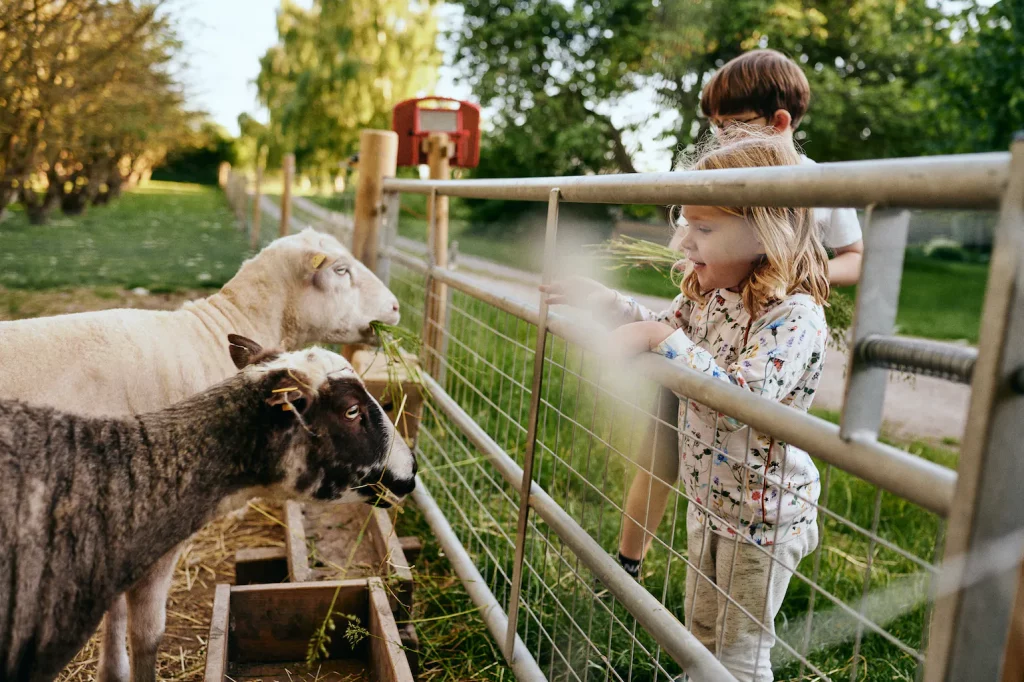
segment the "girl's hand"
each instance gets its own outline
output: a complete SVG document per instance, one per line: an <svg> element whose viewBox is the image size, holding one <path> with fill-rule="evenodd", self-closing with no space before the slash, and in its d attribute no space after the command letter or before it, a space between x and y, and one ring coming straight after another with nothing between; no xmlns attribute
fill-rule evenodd
<svg viewBox="0 0 1024 682"><path fill-rule="evenodd" d="M547 295L546 300L547 305L557 305L561 304L593 310L611 306L615 299L615 291L592 279L576 276L558 280L548 285L540 285L540 291Z"/></svg>
<svg viewBox="0 0 1024 682"><path fill-rule="evenodd" d="M672 327L661 322L647 321L632 323L620 326L609 335L609 349L611 354L620 357L632 357L641 353L651 351L675 331Z"/></svg>

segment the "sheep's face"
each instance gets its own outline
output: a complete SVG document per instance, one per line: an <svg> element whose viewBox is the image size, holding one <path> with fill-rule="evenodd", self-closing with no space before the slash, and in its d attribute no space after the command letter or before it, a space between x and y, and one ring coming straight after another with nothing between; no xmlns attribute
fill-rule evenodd
<svg viewBox="0 0 1024 682"><path fill-rule="evenodd" d="M370 269L361 263L333 237L318 233L310 229L288 238L296 240L298 249L300 289L289 321L298 340L307 342L346 343L370 342L374 337L370 325L374 320L396 325L399 320L399 305L396 298Z"/></svg>
<svg viewBox="0 0 1024 682"><path fill-rule="evenodd" d="M230 339L232 356L236 364L243 366L260 387L273 419L281 424L284 436L277 441L284 450L281 462L282 484L287 494L298 494L321 500L360 501L386 506L410 493L415 485L416 463L413 454L348 362L339 355L320 348L281 354L265 352L251 341L232 335Z"/></svg>

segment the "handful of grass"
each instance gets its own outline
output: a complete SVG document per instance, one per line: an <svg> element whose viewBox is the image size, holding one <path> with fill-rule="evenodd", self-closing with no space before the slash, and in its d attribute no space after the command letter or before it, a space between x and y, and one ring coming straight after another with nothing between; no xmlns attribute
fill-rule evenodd
<svg viewBox="0 0 1024 682"><path fill-rule="evenodd" d="M621 236L603 243L590 247L598 260L603 262L608 269L615 270L642 267L649 267L662 273L673 286L678 286L682 272L679 266L685 259L683 254L656 243L641 239L627 236ZM853 321L854 304L851 297L841 292L832 291L825 309L825 315L832 343L840 348L844 346L847 333Z"/></svg>
<svg viewBox="0 0 1024 682"><path fill-rule="evenodd" d="M404 368L407 378L417 384L421 383L418 367L409 364L403 352L403 347L414 353L418 352L421 341L419 337L409 330L401 327L389 325L379 321L373 321L370 325L380 342L380 352L385 356L387 371L387 383L385 391L385 396L397 405L402 403L404 396L402 381L399 370Z"/></svg>
<svg viewBox="0 0 1024 682"><path fill-rule="evenodd" d="M641 239L623 235L598 245L593 245L589 247L598 259L605 262L607 268L614 270L636 267L649 267L669 274L675 265L684 259L683 254L656 243Z"/></svg>

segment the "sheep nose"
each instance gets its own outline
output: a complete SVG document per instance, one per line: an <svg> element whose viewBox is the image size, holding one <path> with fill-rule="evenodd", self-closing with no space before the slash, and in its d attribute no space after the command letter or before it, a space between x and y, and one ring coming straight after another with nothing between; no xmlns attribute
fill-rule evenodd
<svg viewBox="0 0 1024 682"><path fill-rule="evenodd" d="M399 313L400 306L399 302L396 300L392 305L392 311L397 313L398 311Z"/></svg>

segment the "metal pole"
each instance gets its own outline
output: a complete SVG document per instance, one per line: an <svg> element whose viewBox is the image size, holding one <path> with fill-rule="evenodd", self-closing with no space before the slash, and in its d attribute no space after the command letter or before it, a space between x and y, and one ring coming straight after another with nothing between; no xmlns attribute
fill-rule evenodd
<svg viewBox="0 0 1024 682"><path fill-rule="evenodd" d="M869 336L893 334L895 325L910 215L908 211L876 211L869 206L866 219L865 246L860 283L858 287L854 323L854 339L850 349L850 358L840 432L841 437L848 440L855 436L876 439L881 426L884 400L889 371L885 369L874 367L862 361L854 351L860 342Z"/></svg>
<svg viewBox="0 0 1024 682"><path fill-rule="evenodd" d="M547 333L548 306L545 298L541 296L535 348L535 353L523 469L520 492L520 498L510 599L508 608L509 618L504 650L507 657L511 655L516 636L530 499L537 434L537 428L541 394ZM559 190L555 188L550 191L548 205L545 244L545 258L542 280L544 284L550 283L553 275L558 222Z"/></svg>
<svg viewBox="0 0 1024 682"><path fill-rule="evenodd" d="M1006 152L815 164L784 167L675 172L611 174L590 176L463 180L443 181L391 180L385 183L388 189L427 195L433 188L447 196L545 202L551 189L559 187L561 202L620 204L685 204L718 206L841 207L874 205L878 207L996 209L1008 183L1010 159Z"/></svg>
<svg viewBox="0 0 1024 682"><path fill-rule="evenodd" d="M1024 242L1024 134L1018 133L1012 147L1010 182L1004 197L993 248L970 404L959 467L959 478L950 515L942 581L962 588L938 599L932 618L925 681L934 682L972 679L993 681L1000 678L1018 583L1019 564L1000 571L992 571L981 548L1001 542L1024 527L1024 506L1020 501L1020 486L1024 476L1024 392L1016 379L1024 369ZM970 576L990 573L976 582Z"/></svg>
<svg viewBox="0 0 1024 682"><path fill-rule="evenodd" d="M479 612L495 641L500 641L508 629L508 620L499 602L487 586L487 582L479 572L474 563L423 482L419 477L413 493L413 499L433 531L446 557L453 567L474 604L479 608ZM547 681L543 673L521 639L516 636L512 656L505 654L506 660L518 680Z"/></svg>

